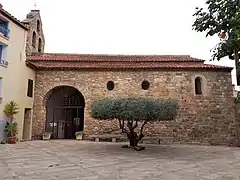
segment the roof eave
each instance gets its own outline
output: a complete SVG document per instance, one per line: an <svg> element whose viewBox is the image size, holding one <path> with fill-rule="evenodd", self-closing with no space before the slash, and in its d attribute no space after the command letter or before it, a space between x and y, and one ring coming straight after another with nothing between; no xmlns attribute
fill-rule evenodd
<svg viewBox="0 0 240 180"><path fill-rule="evenodd" d="M30 69L37 70L38 69L37 66L33 65L31 62L27 61L26 62L26 66L30 68Z"/></svg>
<svg viewBox="0 0 240 180"><path fill-rule="evenodd" d="M125 70L158 70L162 69L171 70L195 70L193 71L199 70L214 71L231 72L233 68L213 68L195 67L136 67L138 68L130 67L119 68L115 67L55 67L46 67L36 66L30 63L26 65L32 69L37 70L67 70L65 71L72 70L116 70L120 69Z"/></svg>
<svg viewBox="0 0 240 180"><path fill-rule="evenodd" d="M28 30L28 28L22 23L14 17L9 13L3 9L0 9L0 12L5 16L16 24L23 28L23 29Z"/></svg>

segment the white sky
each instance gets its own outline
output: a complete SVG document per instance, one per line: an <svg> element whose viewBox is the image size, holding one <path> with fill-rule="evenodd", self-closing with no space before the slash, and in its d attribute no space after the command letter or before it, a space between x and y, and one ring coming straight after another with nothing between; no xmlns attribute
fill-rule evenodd
<svg viewBox="0 0 240 180"><path fill-rule="evenodd" d="M205 0L170 0L166 1L162 0L70 0L66 1L62 0L35 0L38 8L41 12L46 43L45 52L68 53L125 54L156 54L160 55L167 54L181 55L182 54L204 59L209 60L211 56L210 49L214 47L218 41L218 37L205 38L205 33L194 32L191 26L194 20L192 15L195 11L195 7L200 6L204 6ZM27 13L34 8L34 0L0 0L3 6L3 8L19 19L21 20L25 19ZM233 62L226 60L213 63L229 66L233 66Z"/></svg>

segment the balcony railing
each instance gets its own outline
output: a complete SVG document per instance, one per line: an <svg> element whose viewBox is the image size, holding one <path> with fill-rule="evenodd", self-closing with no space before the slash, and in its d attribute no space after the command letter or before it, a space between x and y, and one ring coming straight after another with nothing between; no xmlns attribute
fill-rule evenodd
<svg viewBox="0 0 240 180"><path fill-rule="evenodd" d="M10 30L1 24L0 25L0 34L1 34L5 37L9 38L9 32Z"/></svg>
<svg viewBox="0 0 240 180"><path fill-rule="evenodd" d="M8 66L8 62L3 60L0 60L0 66L7 68Z"/></svg>

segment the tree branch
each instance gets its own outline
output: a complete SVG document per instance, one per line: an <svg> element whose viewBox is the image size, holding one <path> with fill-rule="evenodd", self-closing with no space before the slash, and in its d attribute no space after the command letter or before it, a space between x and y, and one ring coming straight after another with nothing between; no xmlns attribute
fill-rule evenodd
<svg viewBox="0 0 240 180"><path fill-rule="evenodd" d="M123 124L123 122L122 124L120 118L119 121L119 125L122 130Z"/></svg>
<svg viewBox="0 0 240 180"><path fill-rule="evenodd" d="M128 133L126 129L124 127L124 120L119 120L120 129L122 130L122 133ZM122 122L121 123L121 121L122 121Z"/></svg>
<svg viewBox="0 0 240 180"><path fill-rule="evenodd" d="M133 126L133 120L129 121L128 121L131 126Z"/></svg>
<svg viewBox="0 0 240 180"><path fill-rule="evenodd" d="M138 142L144 137L143 133L143 129L144 127L147 123L147 121L145 121L142 125L140 131L140 133L137 139Z"/></svg>
<svg viewBox="0 0 240 180"><path fill-rule="evenodd" d="M122 130L122 133L128 133L128 132L124 127Z"/></svg>
<svg viewBox="0 0 240 180"><path fill-rule="evenodd" d="M132 127L132 125L130 121L129 122L128 120L127 125L129 128L130 130Z"/></svg>
<svg viewBox="0 0 240 180"><path fill-rule="evenodd" d="M138 127L138 122L137 120L133 128L134 129Z"/></svg>
<svg viewBox="0 0 240 180"><path fill-rule="evenodd" d="M146 120L142 125L141 127L140 134L141 136L143 131L144 126L148 123L147 122Z"/></svg>

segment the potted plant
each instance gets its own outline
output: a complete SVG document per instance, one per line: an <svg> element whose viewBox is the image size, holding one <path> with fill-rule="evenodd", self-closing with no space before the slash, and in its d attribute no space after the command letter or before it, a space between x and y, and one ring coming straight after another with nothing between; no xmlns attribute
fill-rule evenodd
<svg viewBox="0 0 240 180"><path fill-rule="evenodd" d="M52 133L50 132L44 132L42 135L42 139L45 140L50 140Z"/></svg>
<svg viewBox="0 0 240 180"><path fill-rule="evenodd" d="M7 133L8 141L8 143L16 143L17 139L16 135L17 135L18 128L18 124L15 122L14 121L14 116L18 114L19 112L18 104L16 102L12 101L11 101L4 106L4 111L3 109L4 114L8 117L8 121L5 128L5 132Z"/></svg>
<svg viewBox="0 0 240 180"><path fill-rule="evenodd" d="M18 124L16 122L12 122L12 123L7 122L5 129L7 134L8 139L8 143L11 144L15 144L17 140L17 137L16 137L18 129Z"/></svg>
<svg viewBox="0 0 240 180"><path fill-rule="evenodd" d="M75 133L76 139L77 140L83 140L84 131L83 133L83 131L79 131Z"/></svg>

